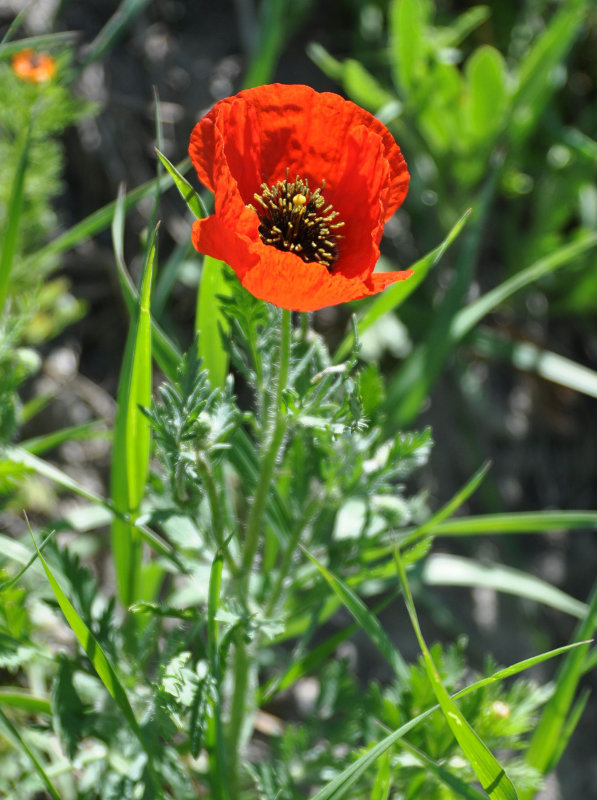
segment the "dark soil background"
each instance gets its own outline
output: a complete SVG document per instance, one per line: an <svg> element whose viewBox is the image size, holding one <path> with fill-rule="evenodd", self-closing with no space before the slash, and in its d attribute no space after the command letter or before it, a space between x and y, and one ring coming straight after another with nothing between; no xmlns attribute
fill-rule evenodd
<svg viewBox="0 0 597 800"><path fill-rule="evenodd" d="M166 154L175 164L185 156L191 127L216 100L240 90L256 23L249 3L230 0L208 1L154 0L133 22L100 62L91 65L81 76L76 90L100 105L98 113L67 133L65 191L59 203L65 228L115 198L121 181L131 188L155 177L153 86L158 90ZM483 387L483 402L479 407L463 408L449 373L437 383L430 401L416 426L431 425L436 443L429 468L420 480L429 488L434 508L446 501L487 457L494 462L487 486L464 510L470 513L504 510L592 508L597 500L597 401L516 371L506 364L477 362L474 366ZM63 267L75 295L88 303L88 314L47 347L44 373L32 391L53 382L62 385L60 395L35 428L22 432L27 436L96 417L110 420L128 321L118 284L109 237L106 233L66 256ZM462 631L470 635L470 662L481 665L483 653L490 652L503 664L569 641L574 623L562 614L486 590L434 589L427 605L426 635L448 639ZM597 538L589 532L439 542L436 547L514 566L546 579L581 600L586 600L597 569ZM318 41L338 56L351 55L359 2L312 2L290 34L273 77L275 81L307 83L317 89L338 90L306 56L307 42ZM597 703L591 702L556 773L540 796L542 800L597 798ZM57 28L81 31L81 43L91 42L116 8L116 3L99 0L60 3ZM91 487L105 490L109 452L107 446L70 444L56 456ZM538 333L546 346L597 368L597 347L564 321L555 321ZM172 189L163 198L160 258L163 262L173 246L189 237L190 224L177 194ZM192 335L194 290L177 283L168 312L181 341L187 345ZM127 218L127 255L135 272L138 237L147 222L149 206L144 204ZM322 313L314 323L337 340L347 319L341 310ZM42 12L30 16L29 33L46 32ZM367 653L358 659L365 676L377 670ZM0 3L0 23L9 22L14 12ZM452 608L448 630L437 611ZM550 663L535 675L543 680L553 673ZM476 434L468 442L461 433L468 428ZM595 672L585 682L595 689ZM390 616L384 623L396 628L396 620ZM408 630L404 620L396 634ZM425 250L437 243L424 242Z"/></svg>

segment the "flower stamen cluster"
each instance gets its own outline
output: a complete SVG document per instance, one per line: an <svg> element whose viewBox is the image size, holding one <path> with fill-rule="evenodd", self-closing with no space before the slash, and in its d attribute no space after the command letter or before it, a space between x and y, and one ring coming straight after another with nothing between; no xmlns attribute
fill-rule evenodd
<svg viewBox="0 0 597 800"><path fill-rule="evenodd" d="M303 181L298 174L293 182L289 181L287 169L286 179L270 186L266 183L261 184L261 194L255 193L254 197L259 207L248 204L259 215L260 223L258 231L263 242L280 250L294 253L307 263L316 262L322 264L330 271L338 258L338 240L342 237L337 231L344 226L344 221L337 221L338 213L331 204L327 204L323 195L326 180L322 180L322 185L312 192L307 179Z"/></svg>

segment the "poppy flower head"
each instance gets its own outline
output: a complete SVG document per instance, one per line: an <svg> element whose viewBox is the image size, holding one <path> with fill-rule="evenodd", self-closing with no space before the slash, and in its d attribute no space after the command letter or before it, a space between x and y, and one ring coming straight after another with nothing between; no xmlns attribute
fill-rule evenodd
<svg viewBox="0 0 597 800"><path fill-rule="evenodd" d="M25 81L33 83L43 83L51 81L55 75L57 69L56 60L46 53L37 53L32 49L25 49L13 55L11 62L14 73L20 78Z"/></svg>
<svg viewBox="0 0 597 800"><path fill-rule="evenodd" d="M215 193L215 214L194 223L192 241L198 250L229 263L245 287L257 297L291 310L312 310L381 292L391 282L408 278L412 270L373 274L384 224L404 200L410 178L401 151L386 127L365 110L333 93L318 93L308 87L276 84L247 90L218 102L193 129L189 151L200 180Z"/></svg>

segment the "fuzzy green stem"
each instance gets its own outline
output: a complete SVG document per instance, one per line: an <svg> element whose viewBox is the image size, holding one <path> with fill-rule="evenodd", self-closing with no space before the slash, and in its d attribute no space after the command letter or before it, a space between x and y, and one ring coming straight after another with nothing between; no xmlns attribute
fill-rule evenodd
<svg viewBox="0 0 597 800"><path fill-rule="evenodd" d="M280 357L277 386L273 409L272 424L266 445L263 451L253 502L250 508L245 537L245 543L242 562L242 569L248 576L253 564L258 546L267 499L276 463L286 430L287 424L287 417L282 405L282 397L288 378L290 356L291 312L285 309L282 314Z"/></svg>

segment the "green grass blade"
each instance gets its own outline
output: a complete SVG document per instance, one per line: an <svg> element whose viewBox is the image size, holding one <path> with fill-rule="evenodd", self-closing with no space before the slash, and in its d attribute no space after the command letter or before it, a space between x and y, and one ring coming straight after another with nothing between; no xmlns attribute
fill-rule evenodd
<svg viewBox="0 0 597 800"><path fill-rule="evenodd" d="M399 307L424 279L431 268L435 266L448 248L459 235L471 212L469 208L452 228L441 244L411 266L415 273L408 280L395 283L389 287L372 301L357 324L358 332L360 335L385 314ZM344 359L349 353L354 341L354 336L351 330L340 344L334 358L336 363Z"/></svg>
<svg viewBox="0 0 597 800"><path fill-rule="evenodd" d="M114 217L117 201L113 201L99 209L51 241L26 260L26 267L33 269L38 262L44 260L49 256L60 254L71 249L81 242L109 227ZM162 193L174 183L170 175L165 175L159 179L152 179L124 195L123 202L124 209L128 211L146 197L155 192L157 185ZM176 167L182 174L189 169L190 159L186 158Z"/></svg>
<svg viewBox="0 0 597 800"><path fill-rule="evenodd" d="M555 92L558 85L554 78L554 72L563 65L566 56L582 27L589 5L588 0L566 0L553 16L545 30L528 50L520 65L518 86L514 99L514 110L512 122L512 134L515 142L520 143L533 129L539 121L551 95Z"/></svg>
<svg viewBox="0 0 597 800"><path fill-rule="evenodd" d="M487 795L466 783L443 766L429 757L427 754L407 742L403 740L399 744L415 756L428 771L434 775L438 781L444 784L452 790L457 797L465 798L465 800L486 800Z"/></svg>
<svg viewBox="0 0 597 800"><path fill-rule="evenodd" d="M92 664L99 678L120 709L129 726L146 753L147 748L138 723L125 691L114 669L97 640L78 614L63 591L46 561L37 547L33 534L31 534L42 566L58 603L69 625Z"/></svg>
<svg viewBox="0 0 597 800"><path fill-rule="evenodd" d="M115 423L111 477L111 504L124 515L130 515L132 519L138 512L144 493L150 453L150 428L148 420L139 407L149 407L151 403L152 363L150 306L150 296L156 249L157 227L148 243L137 310L132 319L124 354L117 397L118 405ZM116 518L112 526L112 548L119 596L125 608L138 600L147 599L138 596L141 564L141 542L135 526Z"/></svg>
<svg viewBox="0 0 597 800"><path fill-rule="evenodd" d="M101 496L83 486L58 468L18 447L11 446L3 448L2 457L12 464L17 466L25 471L31 471L39 475L100 507L107 509L110 513L126 522L126 516L112 506L110 502ZM170 545L144 524L137 520L135 526L141 536L156 552L174 562L185 572L185 568L178 560L176 554Z"/></svg>
<svg viewBox="0 0 597 800"><path fill-rule="evenodd" d="M0 316L4 309L9 291L10 277L17 250L19 224L23 208L24 188L31 136L32 125L30 123L22 137L10 198L6 211L6 223L2 238L0 254Z"/></svg>
<svg viewBox="0 0 597 800"><path fill-rule="evenodd" d="M544 775L554 766L557 758L561 752L560 743L570 717L572 707L579 681L584 671L584 663L591 643L585 641L593 636L597 627L597 586L594 586L587 613L575 633L574 642L583 642L582 645L569 653L560 668L555 680L555 691L545 707L535 728L526 756L527 763ZM522 793L521 800L529 800L533 796L531 792Z"/></svg>
<svg viewBox="0 0 597 800"><path fill-rule="evenodd" d="M148 4L149 0L122 0L118 7L88 47L83 58L83 68L103 57L105 53L109 50L131 22Z"/></svg>
<svg viewBox="0 0 597 800"><path fill-rule="evenodd" d="M130 276L124 260L124 225L126 205L126 197L122 185L114 205L112 224L112 240L118 274L124 300L131 318L134 318L140 303L139 293ZM182 355L176 346L164 332L153 318L151 322L152 336L152 349L158 364L167 377L171 380L175 380Z"/></svg>
<svg viewBox="0 0 597 800"><path fill-rule="evenodd" d="M33 695L20 689L10 687L0 688L0 706L16 708L29 714L42 714L51 715L52 713L50 701L44 698Z"/></svg>
<svg viewBox="0 0 597 800"><path fill-rule="evenodd" d="M178 170L156 146L156 153L160 162L169 173L175 185L190 211L198 220L207 216L207 211L200 197L190 182L186 180Z"/></svg>
<svg viewBox="0 0 597 800"><path fill-rule="evenodd" d="M503 337L487 327L482 327L473 332L471 343L476 353L486 357L508 359L516 369L537 374L544 379L590 396L597 399L597 372L553 352L542 349L528 342L514 342Z"/></svg>
<svg viewBox="0 0 597 800"><path fill-rule="evenodd" d="M516 292L552 272L571 263L574 259L597 245L597 233L592 232L580 235L575 241L557 249L552 253L514 275L464 308L455 315L449 333L451 341L455 343L464 337L482 318Z"/></svg>
<svg viewBox="0 0 597 800"><path fill-rule="evenodd" d="M37 553L34 553L26 562L16 575L0 584L0 593L18 582L25 572L34 564L37 559ZM41 552L47 543L54 534L53 530L47 535L39 546Z"/></svg>
<svg viewBox="0 0 597 800"><path fill-rule="evenodd" d="M17 14L2 38L0 45L3 45L12 40L24 22L25 17L30 8L26 6Z"/></svg>
<svg viewBox="0 0 597 800"><path fill-rule="evenodd" d="M401 549L415 541L422 538L427 535L440 523L455 512L476 490L483 480L491 465L490 462L485 462L461 489L439 510L429 519L400 541L400 545Z"/></svg>
<svg viewBox="0 0 597 800"><path fill-rule="evenodd" d="M463 716L460 710L443 685L431 655L423 638L403 564L399 554L396 549L395 558L409 616L423 655L426 671L446 721L487 794L495 800L517 800L518 796L514 787L503 768Z"/></svg>
<svg viewBox="0 0 597 800"><path fill-rule="evenodd" d="M284 44L284 35L287 27L288 11L288 0L264 0L260 9L260 21L257 41L243 82L243 88L249 88L268 83L271 79Z"/></svg>
<svg viewBox="0 0 597 800"><path fill-rule="evenodd" d="M31 453L38 455L53 449L68 441L87 441L95 439L109 438L109 433L95 420L78 425L70 426L51 433L38 436L20 442L21 447Z"/></svg>
<svg viewBox="0 0 597 800"><path fill-rule="evenodd" d="M219 297L231 295L231 289L225 275L227 267L223 262L206 255L203 260L203 265L200 284L198 288L197 307L195 328L199 335L198 340L198 347L199 355L203 360L203 367L207 369L212 387L223 386L228 372L228 354L224 346L222 335L228 328Z"/></svg>
<svg viewBox="0 0 597 800"><path fill-rule="evenodd" d="M40 50L52 47L62 47L73 42L81 35L75 31L66 31L49 34L45 34L24 38L14 41L6 41L0 44L0 59L9 57L16 53L26 49Z"/></svg>
<svg viewBox="0 0 597 800"><path fill-rule="evenodd" d="M369 767L392 746L420 723L440 708L438 703L410 720L371 748L317 793L311 800L340 800L352 787ZM580 645L576 644L558 648L519 662L497 671L492 675L475 682L464 688L452 696L453 700L463 697L485 686L515 675L549 659L573 650Z"/></svg>
<svg viewBox="0 0 597 800"><path fill-rule="evenodd" d="M428 585L483 587L533 600L578 618L584 618L588 608L586 604L579 601L548 583L526 572L498 564L482 564L472 559L448 554L432 554L425 562L423 569L423 582Z"/></svg>
<svg viewBox="0 0 597 800"><path fill-rule="evenodd" d="M406 679L408 675L408 666L387 635L376 616L369 610L361 599L342 581L328 570L305 548L301 546L301 549L318 570L341 601L388 662L398 677Z"/></svg>
<svg viewBox="0 0 597 800"><path fill-rule="evenodd" d="M22 750L32 763L35 770L43 782L48 792L54 800L61 800L61 797L47 775L43 767L40 762L24 740L17 729L0 708L0 727L2 727L8 739L12 741L18 748Z"/></svg>
<svg viewBox="0 0 597 800"><path fill-rule="evenodd" d="M441 522L430 531L434 536L453 535L504 534L523 533L540 533L549 531L581 529L597 530L597 511L581 510L577 511L556 511L522 512L469 516L455 518Z"/></svg>

